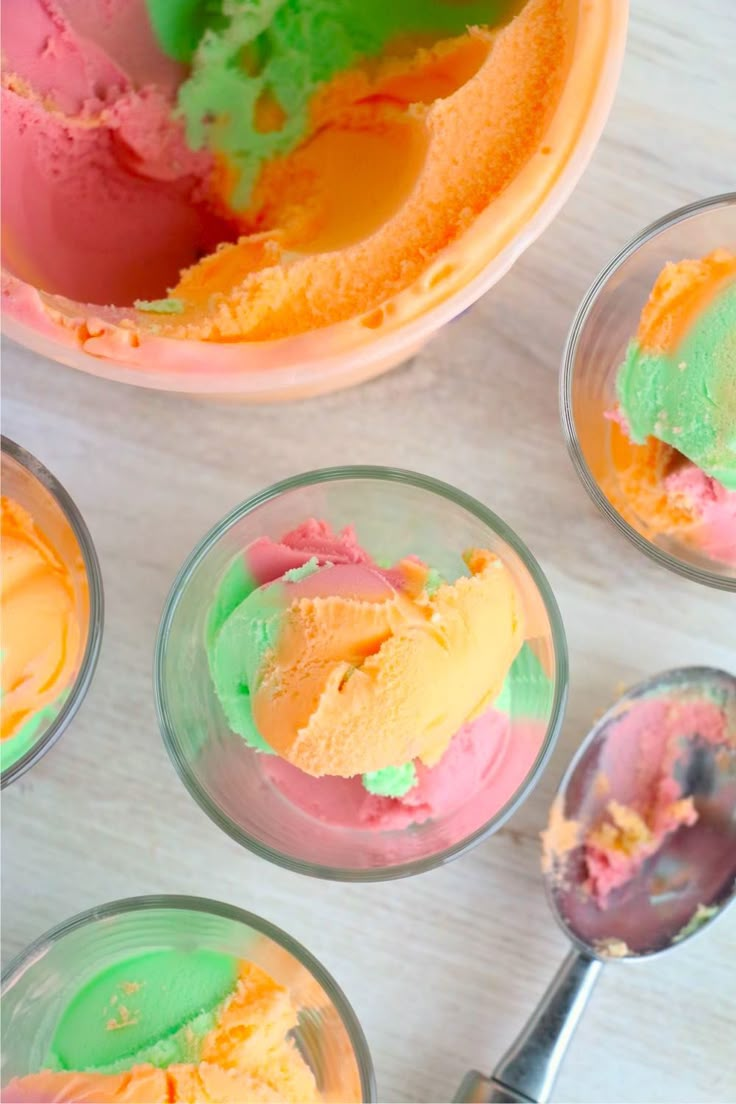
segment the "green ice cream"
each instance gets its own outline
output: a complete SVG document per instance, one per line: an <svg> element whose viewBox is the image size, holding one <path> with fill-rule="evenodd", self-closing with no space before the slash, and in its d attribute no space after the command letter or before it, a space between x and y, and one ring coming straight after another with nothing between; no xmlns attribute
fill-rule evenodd
<svg viewBox="0 0 736 1104"><path fill-rule="evenodd" d="M496 710L506 714L514 720L546 720L550 716L554 694L554 686L552 681L544 672L539 660L529 644L525 642L511 667L499 695L494 704Z"/></svg>
<svg viewBox="0 0 736 1104"><path fill-rule="evenodd" d="M244 739L248 745L258 751L273 754L272 750L258 730L253 717L251 691L264 654L276 647L286 604L283 586L276 582L259 588L249 576L240 556L234 566L229 570L217 595L210 618L211 634L208 649L209 665L217 696L230 728Z"/></svg>
<svg viewBox="0 0 736 1104"><path fill-rule="evenodd" d="M708 475L717 480L729 490L736 490L736 279L731 279L694 319L673 347L658 351L636 340L631 343L617 380L618 399L633 440L641 445L650 435L675 448ZM672 304L673 323L677 325L676 311L682 308L684 292ZM694 267L694 262L683 262L671 269L673 273L690 265Z"/></svg>
<svg viewBox="0 0 736 1104"><path fill-rule="evenodd" d="M163 1069L174 1063L198 1062L202 1039L214 1027L221 1004L235 989L238 978L238 961L231 956L208 951L159 951L125 959L94 976L75 996L61 1016L52 1041L48 1063L51 1069L113 1073L147 1063Z"/></svg>
<svg viewBox="0 0 736 1104"><path fill-rule="evenodd" d="M469 25L493 25L507 19L520 4L516 0L266 0L147 0L150 17L162 48L179 61L192 63L191 75L180 88L179 107L186 121L187 141L193 149L207 148L224 156L239 174L233 201L237 208L246 204L262 163L290 151L308 134L310 101L322 84L365 59L378 56L386 46L404 36L431 41L464 33ZM259 127L258 111L265 103L277 107L280 126Z"/></svg>
<svg viewBox="0 0 736 1104"><path fill-rule="evenodd" d="M362 780L364 788L372 795L398 798L403 796L417 784L417 774L413 761L398 767L390 767L364 774Z"/></svg>

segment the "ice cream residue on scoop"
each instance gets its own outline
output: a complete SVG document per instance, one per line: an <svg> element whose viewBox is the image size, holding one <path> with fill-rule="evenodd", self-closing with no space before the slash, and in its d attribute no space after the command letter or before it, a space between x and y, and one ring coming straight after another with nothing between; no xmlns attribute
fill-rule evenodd
<svg viewBox="0 0 736 1104"><path fill-rule="evenodd" d="M612 894L625 891L651 859L656 856L673 833L696 824L699 816L692 796L683 792L685 781L681 776L681 761L693 736L712 746L733 746L736 742L736 731L722 702L701 696L653 695L632 701L610 724L594 785L583 803L583 811L574 818L566 815L563 799L559 796L552 807L548 828L542 835L544 873L559 885L568 881L568 860L582 848L584 879L582 889L601 910L607 909Z"/></svg>

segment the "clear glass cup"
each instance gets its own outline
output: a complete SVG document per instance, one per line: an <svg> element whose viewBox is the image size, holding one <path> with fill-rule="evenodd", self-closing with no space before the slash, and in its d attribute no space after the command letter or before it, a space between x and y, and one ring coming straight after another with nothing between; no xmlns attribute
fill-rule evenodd
<svg viewBox="0 0 736 1104"><path fill-rule="evenodd" d="M1 786L5 786L18 778L44 755L59 738L79 708L88 690L97 663L102 637L104 612L102 575L92 539L78 509L63 486L37 459L14 442L2 436L2 493L15 501L26 510L49 540L69 571L74 587L79 623L82 629L78 657L72 680L57 710L28 737L20 733L3 741L0 745Z"/></svg>
<svg viewBox="0 0 736 1104"><path fill-rule="evenodd" d="M605 416L616 407L616 378L628 345L637 330L641 311L663 266L669 261L700 257L717 248L728 247L736 252L736 192L702 200L674 211L643 230L602 271L582 301L570 331L564 353L560 389L561 416L566 441L580 479L598 508L640 549L663 566L700 583L732 591L736 590L736 566L712 559L692 544L653 531L645 518L641 517L626 499L611 458L611 421Z"/></svg>
<svg viewBox="0 0 736 1104"><path fill-rule="evenodd" d="M29 946L3 974L2 1011L3 1026L2 1083L43 1069L58 1019L74 995L100 971L127 957L162 950L210 950L254 962L290 991L300 1021L294 1031L295 1042L314 1074L324 1102L375 1101L376 1095L374 1072L365 1037L352 1009L336 982L313 956L287 934L261 918L230 905L201 898L181 896L149 896L116 901L85 912L56 927Z"/></svg>
<svg viewBox="0 0 736 1104"><path fill-rule="evenodd" d="M422 475L380 467L344 467L308 473L279 483L240 505L205 536L180 571L165 606L156 647L154 683L158 715L166 747L186 787L208 815L233 838L258 855L298 872L337 880L370 881L416 874L448 861L469 850L499 828L532 790L552 749L562 721L568 681L567 648L559 611L546 578L522 541L489 509L455 488ZM465 571L460 555L468 547L486 547L500 556L511 573L526 611L529 642L551 683L528 772L499 805L498 796L489 799L492 777L454 813L402 829L384 830L330 826L289 802L270 779L266 769L269 758L254 751L229 728L210 678L205 642L206 623L215 593L228 567L247 545L263 535L276 540L311 516L327 520L335 530L354 524L360 542L374 557L394 561L414 553L452 580ZM526 719L512 704L510 741Z"/></svg>

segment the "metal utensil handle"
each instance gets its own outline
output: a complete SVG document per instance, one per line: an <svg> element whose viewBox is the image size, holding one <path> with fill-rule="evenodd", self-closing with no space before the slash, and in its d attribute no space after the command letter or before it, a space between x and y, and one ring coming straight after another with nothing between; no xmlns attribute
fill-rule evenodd
<svg viewBox="0 0 736 1104"><path fill-rule="evenodd" d="M472 1070L467 1073L453 1099L453 1104L535 1104L520 1094L512 1093L504 1086L490 1077L485 1076L478 1071Z"/></svg>
<svg viewBox="0 0 736 1104"><path fill-rule="evenodd" d="M588 1001L603 965L599 960L572 949L563 962L535 1011L515 1041L497 1065L490 1078L473 1071L467 1075L454 1100L481 1104L545 1104L549 1097L567 1048Z"/></svg>

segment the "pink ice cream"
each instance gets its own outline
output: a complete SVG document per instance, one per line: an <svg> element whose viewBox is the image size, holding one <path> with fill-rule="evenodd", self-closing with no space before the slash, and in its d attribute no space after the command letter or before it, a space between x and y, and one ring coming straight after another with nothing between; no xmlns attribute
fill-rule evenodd
<svg viewBox="0 0 736 1104"><path fill-rule="evenodd" d="M709 476L694 464L686 461L673 469L663 482L668 497L674 506L679 506L692 516L693 524L690 534L694 543L710 556L725 563L736 563L736 491L729 491L721 483Z"/></svg>
<svg viewBox="0 0 736 1104"><path fill-rule="evenodd" d="M155 297L163 286L177 282L180 270L235 233L220 213L205 183L211 175L211 155L187 148L182 126L170 118L179 67L162 55L155 44L143 0L65 0L39 0L33 3L2 3L3 70L2 111L4 168L2 197L3 263L17 278L83 301L98 302L101 287L118 306L131 305L137 297ZM121 34L120 13L125 16L125 71L83 33L87 27L101 43L116 29ZM65 13L74 10L74 30Z"/></svg>
<svg viewBox="0 0 736 1104"><path fill-rule="evenodd" d="M263 762L265 774L286 798L312 816L327 824L356 829L400 830L410 825L450 816L463 806L470 797L482 791L489 815L500 810L512 797L532 769L544 739L547 724L533 719L513 724L508 716L491 708L474 721L465 725L455 737L439 764L431 769L417 763L417 785L400 798L368 794L359 778L343 779L314 779L282 760L274 758Z"/></svg>
<svg viewBox="0 0 736 1104"><path fill-rule="evenodd" d="M692 798L683 795L682 782L676 775L685 739L696 733L704 742L718 746L728 743L727 718L721 705L703 698L688 700L653 698L640 700L626 712L609 735L593 798L595 806L585 820L591 827L582 835L587 876L587 889L599 907L605 909L611 894L630 883L650 857L654 856L673 832L696 823L697 815Z"/></svg>
<svg viewBox="0 0 736 1104"><path fill-rule="evenodd" d="M370 568L372 572L388 581L393 586L402 587L406 586L406 573L399 570L380 569L373 559L359 544L354 528L349 525L336 535L326 522L315 519L309 519L278 541L265 537L253 542L244 552L246 566L255 579L259 586L275 581L290 571L297 571L314 559L320 567L329 564L340 566L356 565ZM403 563L409 566L413 561L420 568L422 563L415 557L408 557Z"/></svg>

